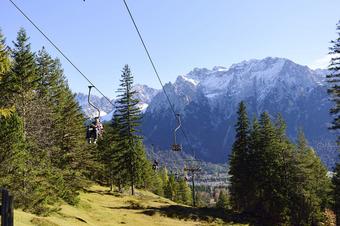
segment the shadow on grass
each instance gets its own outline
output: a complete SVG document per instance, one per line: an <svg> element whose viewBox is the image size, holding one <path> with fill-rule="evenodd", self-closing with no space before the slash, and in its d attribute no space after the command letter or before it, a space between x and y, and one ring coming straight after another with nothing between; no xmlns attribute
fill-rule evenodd
<svg viewBox="0 0 340 226"><path fill-rule="evenodd" d="M96 190L84 189L83 188L84 192L91 194L109 195L111 196L120 197L125 196L121 193L116 191L102 190Z"/></svg>
<svg viewBox="0 0 340 226"><path fill-rule="evenodd" d="M248 223L248 221L241 216L230 211L226 211L221 209L213 208L195 208L186 206L170 205L172 206L167 206L156 208L149 208L140 213L152 216L158 213L163 216L184 220L204 221L208 222L212 222L216 220L216 219L220 219L227 223Z"/></svg>
<svg viewBox="0 0 340 226"><path fill-rule="evenodd" d="M107 207L105 208L116 209L137 210L141 210L140 214L144 214L149 216L153 216L156 214L170 218L178 219L182 220L203 221L211 223L219 219L226 223L235 223L246 224L250 222L243 216L232 212L214 208L195 208L187 206L183 206L175 205L159 207L145 207L137 205L127 205L129 206L113 207Z"/></svg>

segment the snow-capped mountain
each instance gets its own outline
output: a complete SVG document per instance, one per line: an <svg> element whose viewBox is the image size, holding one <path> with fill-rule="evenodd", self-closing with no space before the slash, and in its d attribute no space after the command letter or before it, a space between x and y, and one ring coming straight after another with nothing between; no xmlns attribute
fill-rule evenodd
<svg viewBox="0 0 340 226"><path fill-rule="evenodd" d="M236 120L236 113L238 104L242 99L246 102L250 119L266 110L274 119L278 112L282 114L287 123L287 132L290 138L294 141L299 128L303 128L306 136L310 143L320 155L323 160L329 167L333 165L337 157L337 151L333 136L327 128L331 119L329 113L331 104L328 99L325 77L327 70L312 70L306 66L299 65L287 59L270 57L260 60L250 60L235 64L228 68L217 66L211 69L201 68L196 68L187 74L178 76L175 82L165 84L165 89L176 111L181 114L181 119L192 146L198 156L204 160L214 162L225 162L228 158L234 138L234 127ZM173 142L173 130L177 124L164 93L143 85L136 85L137 96L141 101L141 107L144 113L142 124L142 131L144 135L146 144L154 144L167 151ZM178 133L177 140L182 143L187 154L191 152L182 134ZM103 107L99 107L108 114L101 119L109 121L112 117L112 108ZM78 100L84 101L83 97Z"/></svg>
<svg viewBox="0 0 340 226"><path fill-rule="evenodd" d="M134 97L140 100L139 106L142 112L144 113L152 99L159 91L159 90L152 88L149 87L145 85L140 85L138 84L133 87L134 92L135 90L136 92L136 96ZM102 121L110 121L112 118L114 111L114 106L107 101L104 97L100 97L93 95L91 95L91 102L101 110L100 116ZM82 109L85 115L86 116L92 118L98 115L97 110L92 107L88 104L88 95L83 94L81 93L77 93L76 98ZM110 101L114 104L114 99Z"/></svg>
<svg viewBox="0 0 340 226"><path fill-rule="evenodd" d="M205 160L216 162L226 162L234 139L234 126L236 119L237 106L241 100L246 101L250 118L267 110L274 118L280 112L287 122L288 128L287 132L291 139L295 139L299 127L303 128L310 144L316 148L325 162L329 165L333 164L336 158L336 149L332 142L334 140L327 128L328 124L331 120L328 112L330 107L326 90L325 74L328 72L324 70L312 70L305 66L299 65L287 59L270 57L260 60L251 60L232 65L230 68L216 67L210 70L205 68L197 68L185 75L179 75L175 82L166 84L165 88L176 111L181 114L184 127L187 132L193 147L199 156ZM164 94L160 92L152 100L144 115L143 132L149 143L154 143L168 149L173 141L173 129L176 123ZM180 133L179 138L186 147L186 143Z"/></svg>
<svg viewBox="0 0 340 226"><path fill-rule="evenodd" d="M98 111L88 104L88 95L81 93L76 93L75 95L76 99L81 107L83 112L86 117L88 117L92 118L98 116ZM112 106L104 97L99 97L95 95L91 95L90 101L96 106L98 106L100 110L100 116L106 116L108 112L111 112L113 107Z"/></svg>

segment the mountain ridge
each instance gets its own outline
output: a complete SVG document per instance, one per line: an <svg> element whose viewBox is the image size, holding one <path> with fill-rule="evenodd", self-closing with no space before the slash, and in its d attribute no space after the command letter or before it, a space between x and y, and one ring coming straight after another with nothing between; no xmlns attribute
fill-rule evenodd
<svg viewBox="0 0 340 226"><path fill-rule="evenodd" d="M247 104L250 118L264 111L268 111L274 119L276 114L281 113L286 120L288 126L287 131L290 139L295 140L298 128L303 128L310 143L318 152L325 163L330 167L335 163L336 153L333 142L334 138L327 128L331 120L328 110L330 106L327 93L327 84L325 80L326 70L319 69L313 70L305 66L297 64L286 58L268 57L263 59L253 59L234 64L228 68L221 66L216 66L211 69L203 68L195 68L187 74L178 76L174 83L166 83L164 87L171 101L176 112L181 113L183 125L188 132L191 142L199 157L207 161L218 162L226 161L230 152L233 140L237 106L240 101L244 100ZM142 125L142 129L146 144L155 144L164 149L170 149L173 137L173 129L176 124L164 93L153 89L151 98L147 98L147 105L145 109ZM142 96L150 97L145 85L142 90ZM184 150L189 149L183 138L179 137L184 146Z"/></svg>

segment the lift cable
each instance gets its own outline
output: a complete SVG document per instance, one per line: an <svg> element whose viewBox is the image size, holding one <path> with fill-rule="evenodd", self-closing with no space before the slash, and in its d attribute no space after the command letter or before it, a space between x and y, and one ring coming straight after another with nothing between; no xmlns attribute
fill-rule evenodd
<svg viewBox="0 0 340 226"><path fill-rule="evenodd" d="M177 120L177 114L172 103L171 102L170 98L165 89L162 81L160 77L157 69L145 43L140 31L137 25L130 9L126 1L127 0L123 0L124 4L132 22L137 33L145 51L151 64L155 74L160 84L172 111L174 115L176 120ZM183 134L187 142L192 153L194 158L196 159L196 154L192 147L192 145L183 127L181 127L182 134Z"/></svg>
<svg viewBox="0 0 340 226"><path fill-rule="evenodd" d="M112 102L107 96L103 94L103 92L99 90L89 78L72 62L70 58L66 56L62 50L43 32L30 18L27 14L20 9L20 7L11 0L9 0L16 9L33 25L46 39L67 61L86 79L88 83L100 93L108 102L114 106L116 106Z"/></svg>
<svg viewBox="0 0 340 226"><path fill-rule="evenodd" d="M9 0L10 3L29 21L45 38L70 64L87 80L89 84L90 84L103 96L112 106L116 106L115 105L101 90L97 88L91 80L73 63L69 57L67 57L65 53L51 40L25 12L12 0ZM126 0L123 0L125 6L127 10L139 37L142 44L151 64L160 84L169 104L171 109L174 114L174 115L176 119L176 114L177 114L171 101L164 87L163 83L161 79L154 63L144 41L137 25L131 12ZM194 150L192 149L192 145L183 127L181 127L182 134L183 134L195 159L196 159L196 155Z"/></svg>

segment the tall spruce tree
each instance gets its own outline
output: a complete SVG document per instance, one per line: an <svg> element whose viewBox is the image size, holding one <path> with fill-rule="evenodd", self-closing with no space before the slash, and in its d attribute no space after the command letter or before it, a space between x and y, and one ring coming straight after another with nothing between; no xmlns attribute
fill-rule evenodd
<svg viewBox="0 0 340 226"><path fill-rule="evenodd" d="M27 125L26 121L31 101L34 99L35 95L33 91L35 90L38 84L39 78L36 73L36 67L34 54L31 50L31 46L28 42L29 38L26 33L25 29L20 29L17 36L16 42L13 42L14 48L12 51L12 55L13 63L11 73L9 73L3 78L5 85L6 83L5 90L9 94L7 97L16 107L20 116L22 117L24 125L24 133L26 136Z"/></svg>
<svg viewBox="0 0 340 226"><path fill-rule="evenodd" d="M168 178L167 184L166 185L164 189L164 193L165 197L171 200L175 201L176 195L178 191L178 184L176 182L175 176L174 174L170 174Z"/></svg>
<svg viewBox="0 0 340 226"><path fill-rule="evenodd" d="M190 187L184 178L180 178L177 183L178 184L177 188L178 187L176 196L175 200L179 202L184 204L189 205L192 203L192 192Z"/></svg>
<svg viewBox="0 0 340 226"><path fill-rule="evenodd" d="M261 162L262 157L261 136L261 130L260 125L256 117L253 118L253 119L249 140L249 168L252 169L252 176L249 180L248 182L249 192L249 205L247 209L247 211L251 215L255 215L258 207L259 205L259 196L262 192L259 192L259 183L262 179L261 176L262 176L260 171L259 170L262 163Z"/></svg>
<svg viewBox="0 0 340 226"><path fill-rule="evenodd" d="M236 131L235 141L232 148L232 153L230 157L230 166L229 170L230 178L230 188L231 202L235 210L243 211L247 209L249 192L248 186L247 186L250 175L249 167L248 163L249 151L249 123L247 114L246 110L246 106L244 102L239 103L238 113L237 111L238 117L237 122L235 127Z"/></svg>
<svg viewBox="0 0 340 226"><path fill-rule="evenodd" d="M287 212L288 211L285 198L285 189L283 185L284 175L284 163L282 157L283 148L280 143L277 134L278 134L277 129L273 124L268 113L264 112L261 116L260 120L261 132L260 140L261 146L261 150L260 154L257 158L260 164L257 170L259 179L257 188L259 189L259 205L257 209L257 214L259 217L260 224L265 225L280 225L286 222Z"/></svg>
<svg viewBox="0 0 340 226"><path fill-rule="evenodd" d="M331 99L334 103L334 106L330 110L330 112L334 118L332 122L331 130L340 131L340 20L337 25L337 32L338 36L332 43L333 46L330 49L330 54L332 57L330 64L328 68L331 74L327 75L328 82L330 87L329 86L328 92L331 97ZM340 165L339 161L336 165L333 179L334 189L334 198L335 204L334 209L336 214L337 220L337 224L340 225ZM340 137L338 134L337 139L338 146L340 146Z"/></svg>
<svg viewBox="0 0 340 226"><path fill-rule="evenodd" d="M291 197L290 201L291 207L291 222L295 225L314 225L323 220L323 215L325 208L329 207L330 201L330 192L331 184L330 180L327 176L327 170L313 149L308 144L301 129L299 129L295 155L295 174L290 178L290 182L293 186L290 192Z"/></svg>
<svg viewBox="0 0 340 226"><path fill-rule="evenodd" d="M36 72L40 79L39 79L37 87L37 91L40 98L48 98L47 100L52 98L55 97L56 93L54 92L58 83L58 80L62 79L60 75L62 71L57 69L61 67L60 66L58 60L51 57L46 50L44 46L38 53L36 57L36 63L37 67Z"/></svg>
<svg viewBox="0 0 340 226"><path fill-rule="evenodd" d="M225 210L229 209L229 199L226 191L221 190L219 194L218 199L216 203L216 208L222 209Z"/></svg>
<svg viewBox="0 0 340 226"><path fill-rule="evenodd" d="M8 47L6 46L5 39L0 28L0 95L3 96L5 95L3 88L3 79L7 73L9 73L11 65L10 58L10 52ZM8 117L14 109L7 106L6 107L6 102L1 97L0 104L0 116L3 116Z"/></svg>
<svg viewBox="0 0 340 226"><path fill-rule="evenodd" d="M133 91L133 77L130 69L128 65L125 65L122 71L120 88L118 90L119 95L116 101L116 109L114 115L118 126L119 134L118 138L116 142L118 147L116 161L118 163L117 168L123 177L125 184L130 186L132 195L134 195L135 186L141 181L144 171L143 166L145 163L145 150L138 147L142 138L139 134L138 126L140 125L141 116L141 112L138 106L139 100L135 98L136 91Z"/></svg>

